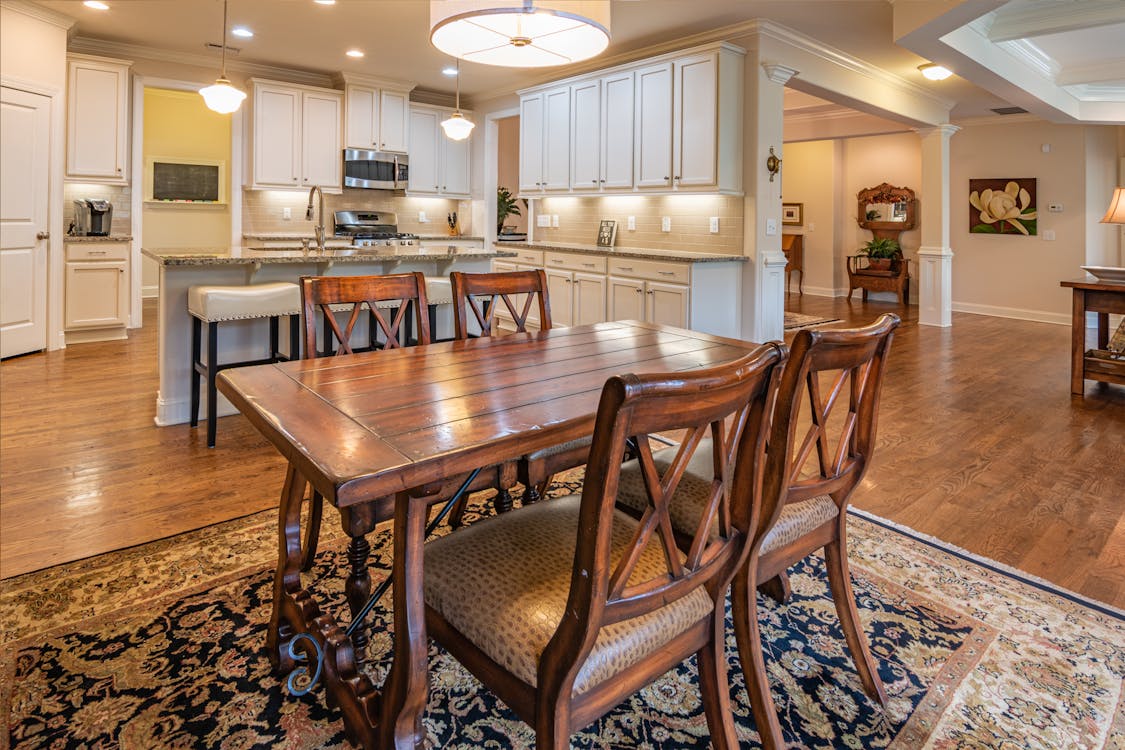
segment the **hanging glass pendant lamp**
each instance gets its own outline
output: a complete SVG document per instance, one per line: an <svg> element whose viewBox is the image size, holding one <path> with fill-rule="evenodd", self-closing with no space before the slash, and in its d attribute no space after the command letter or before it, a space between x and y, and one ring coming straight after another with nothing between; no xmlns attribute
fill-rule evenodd
<svg viewBox="0 0 1125 750"><path fill-rule="evenodd" d="M220 114L229 114L238 110L242 102L246 98L246 94L233 86L230 80L225 75L226 36L227 20L227 0L224 0L223 28L222 37L222 52L220 76L212 85L199 90L208 108Z"/></svg>
<svg viewBox="0 0 1125 750"><path fill-rule="evenodd" d="M459 107L459 90L460 78L459 65L460 61L458 58L457 63L456 97L455 106L455 111L449 118L441 122L440 124L446 136L452 140L457 141L461 141L467 139L475 126L475 124L463 116Z"/></svg>

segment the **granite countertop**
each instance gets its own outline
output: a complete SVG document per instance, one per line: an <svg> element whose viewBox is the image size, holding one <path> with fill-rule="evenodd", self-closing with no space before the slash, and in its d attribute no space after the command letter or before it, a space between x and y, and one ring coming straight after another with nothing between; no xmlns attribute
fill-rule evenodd
<svg viewBox="0 0 1125 750"><path fill-rule="evenodd" d="M307 254L300 250L289 250L277 248L249 248L245 247L185 249L181 248L167 249L142 248L142 253L166 266L194 266L250 264L339 263L454 261L460 258L469 259L479 259L503 257L516 257L515 253L497 250L474 249L470 250L450 246L400 247L331 248L322 256L313 251Z"/></svg>
<svg viewBox="0 0 1125 750"><path fill-rule="evenodd" d="M290 241L299 242L303 239L315 241L314 234L307 232L261 232L257 233L243 233L243 239L263 241ZM427 241L436 240L467 241L476 241L483 242L484 238L480 236L468 236L452 237L447 234L418 234L419 239ZM325 242L342 241L350 242L350 238L342 237L328 236Z"/></svg>
<svg viewBox="0 0 1125 750"><path fill-rule="evenodd" d="M616 247L611 249L594 245L538 242L504 242L499 244L506 248L517 248L552 251L562 251L580 254L627 258L693 263L724 262L747 262L749 258L742 256L659 249Z"/></svg>
<svg viewBox="0 0 1125 750"><path fill-rule="evenodd" d="M106 236L86 236L66 235L63 242L78 243L115 242L131 241L133 239L131 235L125 234L113 234Z"/></svg>

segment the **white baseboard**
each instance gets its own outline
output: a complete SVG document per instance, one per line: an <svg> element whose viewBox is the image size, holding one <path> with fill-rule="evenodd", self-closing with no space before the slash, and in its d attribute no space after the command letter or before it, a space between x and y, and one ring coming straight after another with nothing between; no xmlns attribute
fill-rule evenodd
<svg viewBox="0 0 1125 750"><path fill-rule="evenodd" d="M159 293L159 285L153 285L151 286L142 286L141 291L141 296L145 299L157 298Z"/></svg>
<svg viewBox="0 0 1125 750"><path fill-rule="evenodd" d="M186 399L174 400L163 399L158 392L156 400L156 415L153 422L159 427L164 427L179 424L184 424L190 422L190 400ZM217 405L217 418L237 414L238 410L219 394ZM201 386L200 415L200 423L205 425L207 412L206 397L206 388L204 382Z"/></svg>
<svg viewBox="0 0 1125 750"><path fill-rule="evenodd" d="M1071 313L1055 313L1039 310L1032 310L958 302L954 301L951 306L953 311L1007 318L1064 325L1071 325Z"/></svg>

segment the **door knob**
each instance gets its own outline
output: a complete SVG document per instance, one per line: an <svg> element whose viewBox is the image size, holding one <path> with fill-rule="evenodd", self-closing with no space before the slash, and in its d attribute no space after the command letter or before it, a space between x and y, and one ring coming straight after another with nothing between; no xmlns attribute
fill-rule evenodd
<svg viewBox="0 0 1125 750"><path fill-rule="evenodd" d="M50 233L47 231L41 231L36 233L36 239L41 240L45 240L50 238Z"/></svg>

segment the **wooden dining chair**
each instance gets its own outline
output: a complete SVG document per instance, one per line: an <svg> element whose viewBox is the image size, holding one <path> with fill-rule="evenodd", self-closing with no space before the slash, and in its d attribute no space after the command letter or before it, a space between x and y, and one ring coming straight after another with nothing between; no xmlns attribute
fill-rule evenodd
<svg viewBox="0 0 1125 750"><path fill-rule="evenodd" d="M730 708L724 644L726 592L732 577L745 560L751 529L756 525L768 419L786 349L782 344L768 344L731 363L685 373L614 376L603 386L582 494L537 504L518 512L492 517L426 544L423 569L426 619L430 634L535 730L537 748L567 748L569 736L692 655L697 655L701 690L713 746L722 749L738 747ZM667 514L678 493L684 469L708 434L724 448L713 465L704 513L690 547L677 547ZM622 454L629 439L641 446L638 460L644 471L647 505L639 521L614 508ZM668 468L659 472L648 449L648 434L673 429L689 431ZM738 425L736 443L726 452L727 421Z"/></svg>
<svg viewBox="0 0 1125 750"><path fill-rule="evenodd" d="M378 332L384 336L383 348L397 348L407 343L430 344L430 332L425 277L418 272L390 275L344 276L313 276L300 278L305 358L315 358L334 351L337 355L353 353L353 334L358 322L365 316L371 329L368 333L369 342L375 344ZM317 348L317 311L321 314L325 338L323 351ZM404 335L409 313L413 318L409 321L417 332L417 337ZM336 312L348 312L348 320L342 330L339 324Z"/></svg>
<svg viewBox="0 0 1125 750"><path fill-rule="evenodd" d="M846 550L846 508L869 465L874 447L879 400L888 350L900 318L886 313L870 325L855 329L804 330L797 332L779 390L769 444L770 460L780 460L786 470L770 474L763 491L762 511L746 565L736 577L732 599L737 640L753 712L764 749L782 748L785 744L769 689L758 627L755 589L782 600L788 597L785 570L818 549L824 548L831 595L864 690L882 705L886 704L885 693L862 631L851 587ZM704 445L682 481L687 490L669 513L681 545L688 545L704 509L699 499L709 478L707 470L712 459L711 445ZM642 467L626 464L619 479L618 502L628 513L639 514L644 506L644 480ZM656 466L668 466L675 454L670 448L657 453Z"/></svg>
<svg viewBox="0 0 1125 750"><path fill-rule="evenodd" d="M512 319L516 332L526 332L533 308L538 314L538 319L533 323L541 330L548 330L552 327L546 277L543 270L536 270L490 273L475 273L451 272L450 276L454 305L455 338L459 340L477 336L487 337L493 335L496 315L501 303ZM469 333L470 313L480 329L479 335Z"/></svg>

